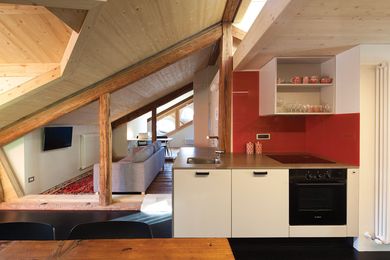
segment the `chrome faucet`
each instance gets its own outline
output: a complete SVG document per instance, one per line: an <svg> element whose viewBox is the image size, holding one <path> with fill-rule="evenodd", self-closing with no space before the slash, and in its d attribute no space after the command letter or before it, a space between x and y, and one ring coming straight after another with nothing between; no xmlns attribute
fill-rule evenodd
<svg viewBox="0 0 390 260"><path fill-rule="evenodd" d="M215 159L217 163L220 163L221 155L225 153L225 151L219 148L219 137L217 136L206 136L207 139L215 139L217 142L217 150L215 151L216 157Z"/></svg>

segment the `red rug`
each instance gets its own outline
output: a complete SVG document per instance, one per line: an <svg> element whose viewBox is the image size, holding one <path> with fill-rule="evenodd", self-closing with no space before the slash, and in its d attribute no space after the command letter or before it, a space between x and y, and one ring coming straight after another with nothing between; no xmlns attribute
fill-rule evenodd
<svg viewBox="0 0 390 260"><path fill-rule="evenodd" d="M86 176L59 189L49 194L89 194L94 193L93 190L93 176L91 173L90 175Z"/></svg>

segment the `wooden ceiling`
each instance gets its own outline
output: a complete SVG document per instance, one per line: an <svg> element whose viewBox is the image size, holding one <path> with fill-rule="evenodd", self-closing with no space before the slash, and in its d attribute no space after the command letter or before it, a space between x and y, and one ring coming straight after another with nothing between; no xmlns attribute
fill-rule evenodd
<svg viewBox="0 0 390 260"><path fill-rule="evenodd" d="M265 6L235 53L233 59L235 70L244 70L259 69L274 56L288 56L335 55L352 47L359 44L379 44L390 43L390 0L350 0L346 1L334 0L268 0Z"/></svg>
<svg viewBox="0 0 390 260"><path fill-rule="evenodd" d="M207 65L211 47L199 51L190 56L179 61L149 76L113 93L111 97L111 105L112 121L113 121L151 102L187 84L192 81L195 73ZM98 101L92 103L66 115L52 122L52 124L98 124Z"/></svg>
<svg viewBox="0 0 390 260"><path fill-rule="evenodd" d="M4 93L42 74L52 70L59 66L72 33L72 30L48 10L44 7L40 6L5 4L0 3L0 94Z"/></svg>
<svg viewBox="0 0 390 260"><path fill-rule="evenodd" d="M218 0L210 1L206 0L188 1L165 0L161 1L127 0L104 1L96 0L99 4L88 10L88 13L81 28L80 34L61 78L46 84L28 95L24 95L10 103L0 105L0 129L26 116L96 83L123 69L135 64L221 21L226 2L226 0ZM179 75L185 72L186 66L182 65L177 67ZM155 89L162 86L153 85L147 90L156 95ZM118 107L129 108L133 105L122 105L126 102L118 101ZM140 87L136 85L134 92L141 96ZM68 3L61 0L46 1L53 6L53 2ZM172 78L173 82L177 79L177 85L180 79ZM32 2L45 2L42 0L36 0ZM85 4L86 0L79 2ZM78 1L72 1L73 5Z"/></svg>

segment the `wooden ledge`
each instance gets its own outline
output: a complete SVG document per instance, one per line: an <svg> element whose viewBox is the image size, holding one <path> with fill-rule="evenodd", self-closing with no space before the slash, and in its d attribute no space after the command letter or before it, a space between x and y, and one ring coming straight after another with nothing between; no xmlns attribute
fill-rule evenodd
<svg viewBox="0 0 390 260"><path fill-rule="evenodd" d="M0 203L0 210L114 210L140 210L144 195L113 195L113 203L107 206L99 206L99 197L96 193L90 195L28 195L18 199L13 200L9 202Z"/></svg>

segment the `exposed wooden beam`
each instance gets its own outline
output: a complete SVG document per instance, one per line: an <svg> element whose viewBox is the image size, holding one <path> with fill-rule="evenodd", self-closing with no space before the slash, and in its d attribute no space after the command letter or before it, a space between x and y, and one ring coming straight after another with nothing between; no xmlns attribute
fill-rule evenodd
<svg viewBox="0 0 390 260"><path fill-rule="evenodd" d="M100 138L100 164L99 187L99 204L102 206L106 206L112 204L112 132L110 118L110 94L106 93L101 96L99 100L99 116Z"/></svg>
<svg viewBox="0 0 390 260"><path fill-rule="evenodd" d="M242 41L244 38L246 34L246 32L237 27L233 25L232 28L232 33L233 37Z"/></svg>
<svg viewBox="0 0 390 260"><path fill-rule="evenodd" d="M208 64L210 66L214 66L218 60L218 58L220 54L220 40L216 42L213 47L210 54Z"/></svg>
<svg viewBox="0 0 390 260"><path fill-rule="evenodd" d="M242 0L227 0L224 12L222 21L225 22L233 22L239 8L241 1Z"/></svg>
<svg viewBox="0 0 390 260"><path fill-rule="evenodd" d="M15 172L14 172L10 163L3 148L0 147L0 171L2 171L6 174L9 181L12 187L13 192L15 192L17 196L18 197L22 197L24 196L24 192L16 176ZM6 189L3 186L4 190Z"/></svg>
<svg viewBox="0 0 390 260"><path fill-rule="evenodd" d="M36 76L51 70L59 66L59 64L57 63L29 63L19 64L7 63L5 64L0 64L0 77L23 77Z"/></svg>
<svg viewBox="0 0 390 260"><path fill-rule="evenodd" d="M157 110L155 106L152 110L152 121L151 125L152 131L152 140L153 142L156 141L157 137Z"/></svg>
<svg viewBox="0 0 390 260"><path fill-rule="evenodd" d="M25 118L21 119L1 130L0 131L0 145L4 145L29 132L44 125L97 99L102 95L106 93L111 93L164 68L169 65L177 61L190 55L198 50L209 46L219 39L222 35L222 29L220 23L192 36L153 56L117 73L110 77L57 102Z"/></svg>
<svg viewBox="0 0 390 260"><path fill-rule="evenodd" d="M101 4L106 2L108 0L2 0L3 3L17 4L26 5L37 5L49 7L69 8L72 9L83 9L87 10L92 9L97 6Z"/></svg>
<svg viewBox="0 0 390 260"><path fill-rule="evenodd" d="M134 111L132 111L118 119L112 122L112 127L115 128L123 124L133 120L138 117L146 113L151 111L154 107L158 107L165 104L170 101L192 90L193 90L193 84L192 82L172 92L146 105Z"/></svg>
<svg viewBox="0 0 390 260"><path fill-rule="evenodd" d="M4 191L3 188L1 178L0 180L0 203L5 201Z"/></svg>
<svg viewBox="0 0 390 260"><path fill-rule="evenodd" d="M87 14L87 10L81 10L64 8L48 7L47 9L61 20L76 32L80 32L83 23Z"/></svg>
<svg viewBox="0 0 390 260"><path fill-rule="evenodd" d="M231 151L231 113L232 105L231 107L232 85L232 54L233 44L232 31L232 27L231 23L223 23L223 36L221 40L221 58L219 73L219 107L218 130L219 142L220 148L227 152Z"/></svg>

